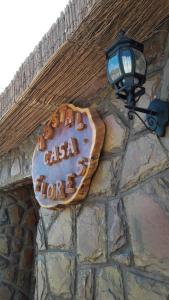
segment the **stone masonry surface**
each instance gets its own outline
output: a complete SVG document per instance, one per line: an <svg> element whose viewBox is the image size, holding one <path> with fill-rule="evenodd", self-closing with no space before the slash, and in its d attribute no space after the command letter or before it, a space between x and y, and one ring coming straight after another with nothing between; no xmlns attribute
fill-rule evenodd
<svg viewBox="0 0 169 300"><path fill-rule="evenodd" d="M129 124L127 116L122 103L115 98L113 92L110 88L104 87L84 105L94 107L99 112L106 125L106 135L100 162L97 170L93 178L88 196L82 204L53 211L40 208L40 221L38 225L37 243L36 274L37 281L36 285L35 300L59 299L88 300L169 300L169 203L168 199L169 189L169 128L164 138L159 138L146 130L138 120L134 120L133 124ZM147 107L150 100L155 95L165 94L165 101L169 98L163 85L165 81L164 77L168 71L164 70L168 55L166 44L167 33L160 37L162 44L159 52L152 52L153 45L158 42L157 36L146 43L146 51L149 62L149 78L146 84L146 95L142 97L140 105ZM75 100L73 104L81 106L81 100Z"/></svg>
<svg viewBox="0 0 169 300"><path fill-rule="evenodd" d="M39 221L37 227L35 268L36 286L33 300L169 300L169 135L169 126L167 129L165 137L159 138L152 134L137 120L129 123L123 103L116 99L111 88L106 86L102 88L85 103L79 99L74 99L73 104L81 106L89 106L96 109L105 122L107 130L99 165L92 181L89 193L83 203L54 211L41 208L39 210ZM0 300L10 300L27 299L31 266L34 255L33 248L33 239L30 228L36 228L36 215L32 206L28 208L27 201L21 201L13 191L12 197L5 196L9 186L15 183L25 184L20 181L31 176L31 159L39 128L21 144L0 160L0 186L3 191L0 213ZM156 35L146 43L145 49L148 60L148 79L146 83L146 94L141 100L141 105L146 107L151 99L156 95L167 101L169 100L167 84L169 76L169 65L168 25L165 25L164 31ZM155 48L159 43L161 48Z"/></svg>
<svg viewBox="0 0 169 300"><path fill-rule="evenodd" d="M21 188L18 190L12 190L7 193L0 193L0 300L9 300L13 299L18 300L33 300L35 278L33 277L34 263L34 255L36 232L38 218L37 209L33 205L31 199L33 199L32 189L29 187L25 188Z"/></svg>

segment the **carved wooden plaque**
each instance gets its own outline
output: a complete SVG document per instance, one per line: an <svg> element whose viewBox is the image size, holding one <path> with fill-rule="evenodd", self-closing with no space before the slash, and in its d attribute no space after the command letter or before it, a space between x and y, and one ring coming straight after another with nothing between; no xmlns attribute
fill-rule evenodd
<svg viewBox="0 0 169 300"><path fill-rule="evenodd" d="M105 131L105 127L103 122L99 117L97 113L86 108L84 109L76 107L70 104L64 104L57 109L52 115L51 119L44 126L42 135L38 137L37 145L34 152L32 164L32 173L34 189L36 198L40 205L40 206L53 209L62 206L73 203L77 203L86 197L89 188L91 179L97 167L101 150L103 143Z"/></svg>

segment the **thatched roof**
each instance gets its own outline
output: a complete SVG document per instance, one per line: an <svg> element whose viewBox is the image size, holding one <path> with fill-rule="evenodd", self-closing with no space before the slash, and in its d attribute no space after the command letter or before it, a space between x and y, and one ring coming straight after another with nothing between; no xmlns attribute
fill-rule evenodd
<svg viewBox="0 0 169 300"><path fill-rule="evenodd" d="M86 90L97 83L100 78L105 78L105 56L104 51L112 42L115 36L120 29L127 29L127 34L143 42L154 33L155 29L169 16L169 0L79 0L72 0L61 15L57 21L30 55L25 61L6 90L0 96L0 102L1 106L0 111L1 116L0 123L1 140L0 149L1 154L5 153L33 131L45 118L47 118L55 106L65 101L69 101L81 97L85 100L87 96Z"/></svg>

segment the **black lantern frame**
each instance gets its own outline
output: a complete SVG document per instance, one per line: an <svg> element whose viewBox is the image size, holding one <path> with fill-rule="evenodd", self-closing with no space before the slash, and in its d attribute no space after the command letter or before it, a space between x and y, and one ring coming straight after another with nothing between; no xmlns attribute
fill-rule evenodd
<svg viewBox="0 0 169 300"><path fill-rule="evenodd" d="M144 74L143 74L136 72L137 69L135 52L133 51L138 51L139 53L143 53L144 48L143 44L140 43L136 41L125 36L123 31L119 33L115 42L106 52L106 60L107 64L106 64L108 80L109 81L111 85L113 85L116 91L116 95L120 98L124 100L128 100L129 102L133 102L132 101L133 96L135 98L144 94L146 90L141 86L145 83L146 77L146 60L145 63L145 70ZM111 78L109 72L109 63L111 59L116 56L118 60L119 70L121 74L117 79L113 80ZM126 72L124 68L123 60L122 59L124 51L128 51L129 54L130 52L131 64L131 70L130 72ZM135 101L133 101L134 105Z"/></svg>
<svg viewBox="0 0 169 300"><path fill-rule="evenodd" d="M155 132L159 137L164 135L166 125L169 121L169 104L166 102L159 99L154 99L149 105L148 109L137 107L137 103L142 95L145 93L145 89L143 86L146 80L147 66L146 61L143 54L144 49L144 45L126 36L123 30L117 36L116 40L108 50L106 50L106 65L107 77L109 82L115 90L117 97L121 99L125 102L125 106L128 110L128 115L130 120L132 120L136 114L147 128ZM125 65L123 58L125 51L129 54L128 66L128 70L126 70ZM145 121L139 116L137 112L145 113L146 117ZM142 70L138 68L138 61L139 57L142 61Z"/></svg>

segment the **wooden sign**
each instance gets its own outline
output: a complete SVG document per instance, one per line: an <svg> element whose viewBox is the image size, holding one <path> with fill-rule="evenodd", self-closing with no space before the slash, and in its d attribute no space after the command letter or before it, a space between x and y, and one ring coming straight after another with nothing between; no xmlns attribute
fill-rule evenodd
<svg viewBox="0 0 169 300"><path fill-rule="evenodd" d="M91 179L97 167L101 149L103 144L105 129L104 123L99 117L97 113L86 108L84 109L76 107L70 104L66 104L61 106L53 113L51 118L46 124L43 129L42 135L38 137L37 145L34 152L32 164L32 173L35 196L40 205L40 206L53 209L72 203L77 203L86 197L89 188Z"/></svg>

